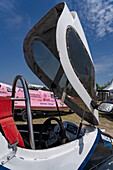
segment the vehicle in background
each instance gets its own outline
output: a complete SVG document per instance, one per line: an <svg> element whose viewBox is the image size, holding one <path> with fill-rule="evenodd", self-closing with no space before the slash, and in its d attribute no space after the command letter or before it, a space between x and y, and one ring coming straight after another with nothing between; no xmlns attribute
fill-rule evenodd
<svg viewBox="0 0 113 170"><path fill-rule="evenodd" d="M71 110L64 104L62 106L61 101L61 100L53 94L53 92L41 90L42 87L43 89L43 86L37 85L33 85L29 84L31 85L27 87L38 89L37 90L29 89L30 99L31 104L31 108L33 116L40 115L51 115L56 114L57 110L56 104L55 101L55 97L56 99L58 104L59 110L63 112L63 111L67 111ZM15 112L15 116L22 116L22 120L26 120L26 112L25 101L15 101L14 104ZM11 96L12 94L12 86L7 84L1 83L0 84L0 96ZM24 98L24 93L23 89L24 88L16 87L15 97L18 98Z"/></svg>

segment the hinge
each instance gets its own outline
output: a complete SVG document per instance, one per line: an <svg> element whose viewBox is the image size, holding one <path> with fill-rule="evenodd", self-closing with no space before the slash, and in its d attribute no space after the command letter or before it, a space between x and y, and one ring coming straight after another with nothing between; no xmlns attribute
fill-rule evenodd
<svg viewBox="0 0 113 170"><path fill-rule="evenodd" d="M9 161L14 157L15 157L16 154L18 141L16 143L12 144L13 145L8 144L8 148L13 150L12 151L11 153L10 151L10 153L6 155L1 158L0 159L0 164L3 165L7 163Z"/></svg>

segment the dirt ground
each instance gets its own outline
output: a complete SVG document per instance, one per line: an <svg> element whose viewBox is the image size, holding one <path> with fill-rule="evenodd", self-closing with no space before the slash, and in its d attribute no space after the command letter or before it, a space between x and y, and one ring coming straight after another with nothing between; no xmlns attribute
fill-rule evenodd
<svg viewBox="0 0 113 170"><path fill-rule="evenodd" d="M100 122L99 127L101 129L105 129L105 132L109 134L113 137L113 114L104 114L102 113L100 114L99 115Z"/></svg>
<svg viewBox="0 0 113 170"><path fill-rule="evenodd" d="M105 129L105 132L111 135L112 137L113 135L113 114L109 114L109 115L107 114L101 113L100 112L99 117L100 122L98 127L101 129ZM74 113L72 114L64 114L61 116L63 121L70 121L76 124L79 124L81 120L81 118ZM44 116L38 116L34 117L33 122L34 123L42 123L49 117L42 115ZM21 120L20 120L15 122L18 124L23 124L24 122L24 124L28 123ZM86 121L82 122L85 123L86 123ZM58 117L57 115L56 117Z"/></svg>

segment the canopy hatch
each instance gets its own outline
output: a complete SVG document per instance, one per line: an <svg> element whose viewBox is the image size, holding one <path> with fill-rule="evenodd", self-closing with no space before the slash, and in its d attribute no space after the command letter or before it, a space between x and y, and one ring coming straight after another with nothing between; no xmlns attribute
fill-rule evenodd
<svg viewBox="0 0 113 170"><path fill-rule="evenodd" d="M71 109L81 117L83 117L84 109L86 112L84 116L84 119L90 123L96 125L98 124L98 112L91 106L91 102L95 95L95 89L94 91L95 83L95 74L93 62L91 56L85 36L83 30L76 12L70 12L66 4L64 2L57 5L48 12L30 31L27 35L25 39L23 48L25 56L26 61L28 65L35 74L50 90L54 90L57 96L61 98L65 91L64 99L64 103Z"/></svg>

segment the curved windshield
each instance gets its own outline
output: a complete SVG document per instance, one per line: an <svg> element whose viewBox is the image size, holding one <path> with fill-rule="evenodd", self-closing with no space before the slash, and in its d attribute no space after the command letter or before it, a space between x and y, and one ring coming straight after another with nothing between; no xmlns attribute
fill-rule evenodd
<svg viewBox="0 0 113 170"><path fill-rule="evenodd" d="M47 76L48 77L58 86L59 86L59 92L61 88L63 92L65 87L66 89L66 94L67 96L74 105L74 103L76 104L83 109L84 109L85 105L84 103L79 96L75 90L68 81L68 84L67 82L67 78L63 70L61 69L60 71L61 64L60 66L60 61L58 60L57 59L45 45L40 41L35 41L33 45L33 50L34 58L36 62L40 68ZM71 54L74 49L74 46L75 45L71 44L73 45L73 47L70 46L70 54ZM78 74L79 73L81 73L81 76L83 71L78 69L82 67L77 67ZM69 46L70 44L71 38L71 36L73 35L69 34ZM82 66L85 61L82 61L82 59L78 61L78 63L80 65L79 61L80 62L82 62ZM72 55L72 57L72 62L74 59ZM56 80L55 82L57 76L58 78L57 82ZM75 43L74 40L71 42L74 43ZM88 112L89 112L89 110L85 110ZM67 86L65 85L67 84Z"/></svg>
<svg viewBox="0 0 113 170"><path fill-rule="evenodd" d="M46 74L51 80L55 80L54 79L59 68L60 64L56 57L54 57L54 56L48 48L40 41L35 41L33 45L33 54L36 62L44 73L46 73Z"/></svg>
<svg viewBox="0 0 113 170"><path fill-rule="evenodd" d="M77 33L76 34L75 30L71 27L67 29L67 47L69 58L74 70L81 82L84 86L90 95L93 96L94 86L94 68L89 55L88 56L88 51L87 53L86 49Z"/></svg>

